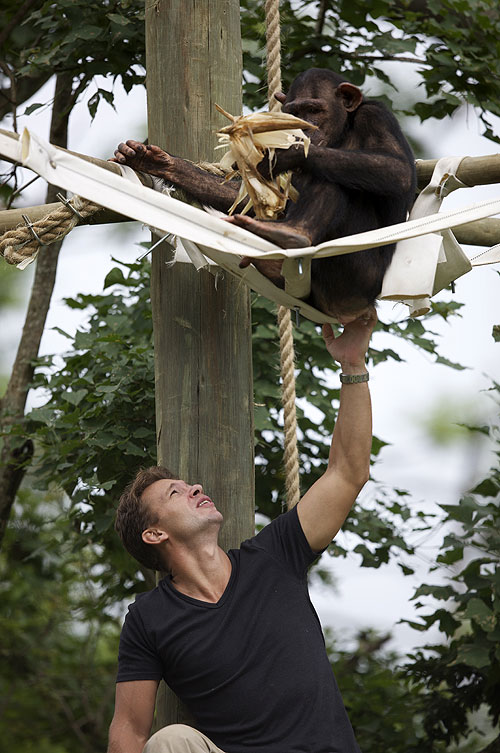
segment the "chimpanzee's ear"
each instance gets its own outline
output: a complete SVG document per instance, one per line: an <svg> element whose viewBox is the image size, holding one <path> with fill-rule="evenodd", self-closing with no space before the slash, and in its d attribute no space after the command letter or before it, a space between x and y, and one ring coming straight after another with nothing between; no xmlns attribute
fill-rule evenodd
<svg viewBox="0 0 500 753"><path fill-rule="evenodd" d="M347 82L340 83L336 90L336 96L340 96L342 99L344 107L348 112L352 112L356 110L362 102L363 98L363 95L359 88Z"/></svg>
<svg viewBox="0 0 500 753"><path fill-rule="evenodd" d="M284 103L286 99L286 95L282 92L275 92L274 96L279 102L283 104Z"/></svg>

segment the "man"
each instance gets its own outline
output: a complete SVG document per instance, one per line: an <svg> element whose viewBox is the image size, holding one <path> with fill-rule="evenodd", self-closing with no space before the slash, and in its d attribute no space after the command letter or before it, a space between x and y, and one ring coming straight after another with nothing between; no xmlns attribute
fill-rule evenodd
<svg viewBox="0 0 500 753"><path fill-rule="evenodd" d="M190 485L160 467L141 471L122 496L115 524L126 548L143 564L170 573L153 591L140 595L129 609L121 635L114 719L110 728L109 753L237 753L360 753L328 660L319 621L307 594L307 569L336 535L369 475L371 440L371 411L365 356L377 316L372 308L361 318L345 322L342 334L336 338L329 324L322 327L327 350L342 366L340 406L326 470L292 510L283 514L236 550L225 553L216 543L223 516L199 484ZM168 725L149 739L157 688L162 677L187 705L195 719L196 729L183 725Z"/></svg>

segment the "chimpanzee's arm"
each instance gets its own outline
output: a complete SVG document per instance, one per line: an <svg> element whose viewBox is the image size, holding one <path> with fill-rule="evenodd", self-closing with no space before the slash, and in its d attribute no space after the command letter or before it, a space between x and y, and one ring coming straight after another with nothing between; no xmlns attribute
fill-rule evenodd
<svg viewBox="0 0 500 753"><path fill-rule="evenodd" d="M275 173L299 169L321 179L349 188L383 196L400 195L407 192L413 193L415 184L415 170L413 156L394 116L379 104L367 102L361 106L354 116L340 143L335 147L328 147L311 144L306 159L302 145L296 145L285 151L277 151Z"/></svg>
<svg viewBox="0 0 500 753"><path fill-rule="evenodd" d="M303 159L302 169L307 172L350 189L366 191L372 194L385 196L400 195L409 191L413 182L411 166L401 157L394 156L387 152L363 151L353 151L346 149L333 149L311 145L308 157Z"/></svg>
<svg viewBox="0 0 500 753"><path fill-rule="evenodd" d="M130 140L125 143L120 143L116 151L113 161L130 166L132 169L144 172L161 178L184 190L198 201L221 211L227 212L237 197L240 185L238 181L231 181L225 182L223 177L219 177L202 170L192 163L183 159L171 155L154 145L145 145L141 142Z"/></svg>

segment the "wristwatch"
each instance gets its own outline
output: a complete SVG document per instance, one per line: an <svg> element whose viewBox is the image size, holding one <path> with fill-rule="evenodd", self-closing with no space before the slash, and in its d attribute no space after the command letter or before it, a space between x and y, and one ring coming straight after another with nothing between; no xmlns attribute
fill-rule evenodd
<svg viewBox="0 0 500 753"><path fill-rule="evenodd" d="M370 373L366 372L361 374L346 374L340 373L340 380L342 384L350 384L367 382L369 379L369 374Z"/></svg>

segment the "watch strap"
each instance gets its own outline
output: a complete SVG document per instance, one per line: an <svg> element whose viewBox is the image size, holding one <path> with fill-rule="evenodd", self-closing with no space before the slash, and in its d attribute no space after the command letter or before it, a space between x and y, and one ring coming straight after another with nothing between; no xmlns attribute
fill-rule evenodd
<svg viewBox="0 0 500 753"><path fill-rule="evenodd" d="M369 374L370 373L366 372L361 374L346 374L340 373L340 380L342 384L351 384L367 382L369 379Z"/></svg>

